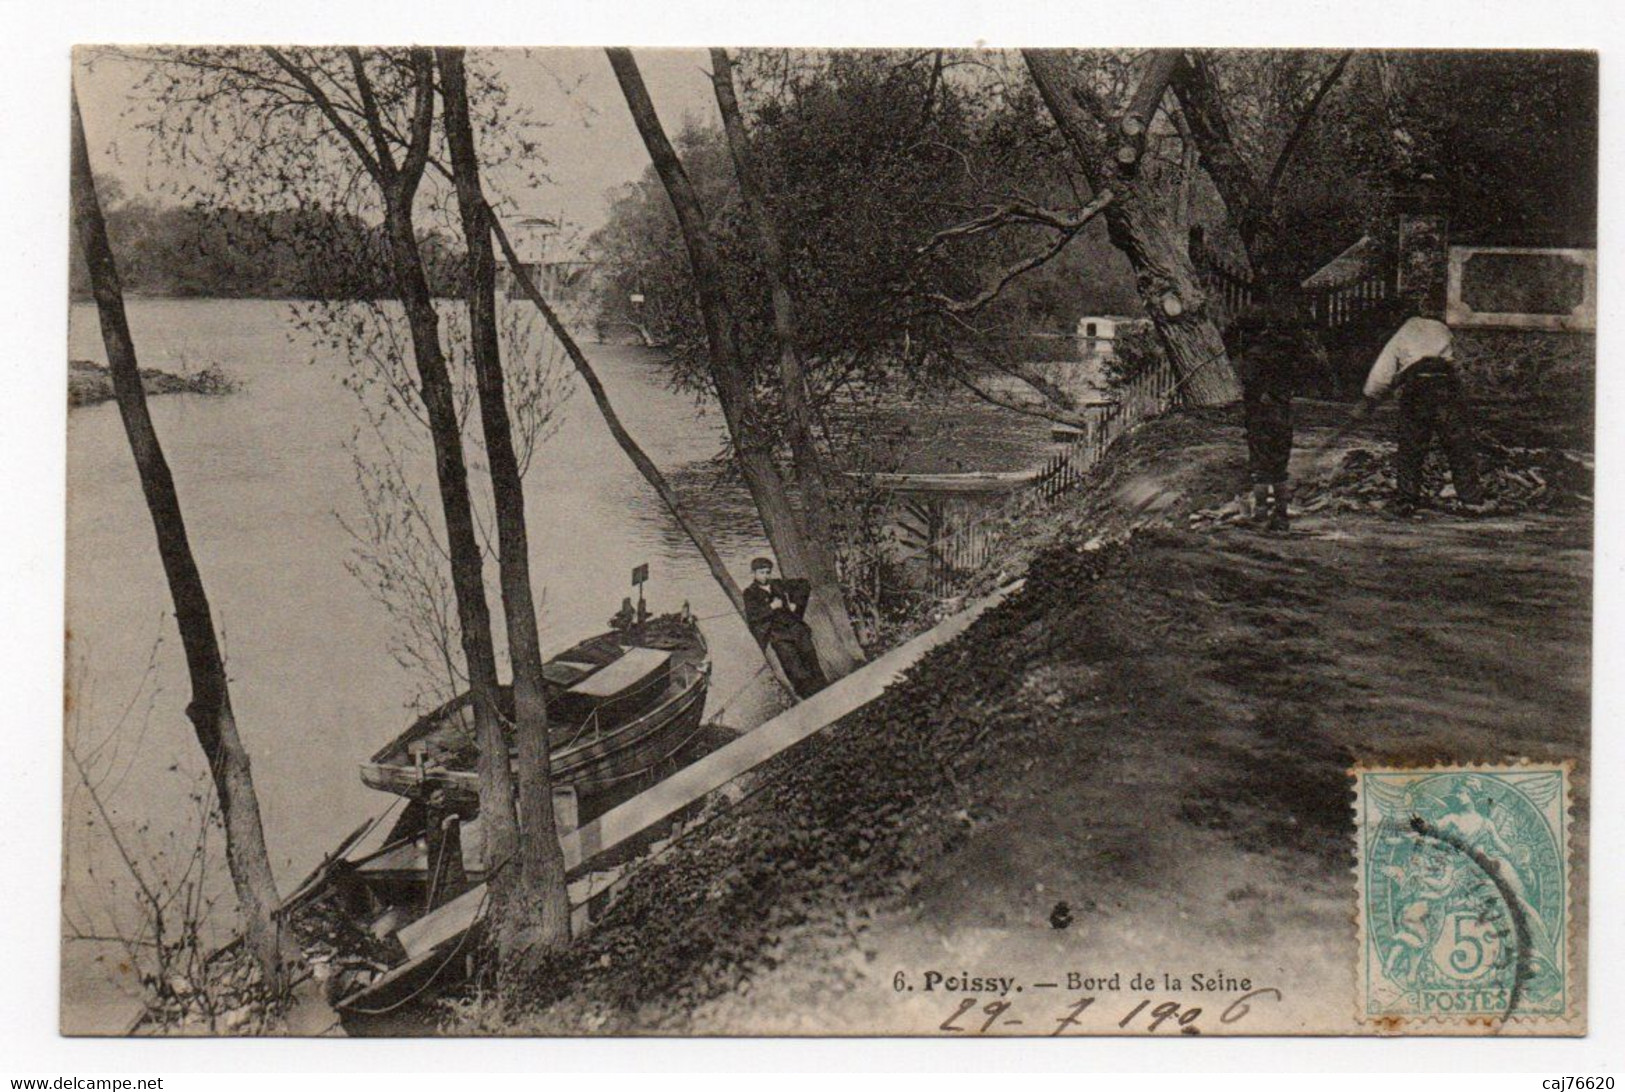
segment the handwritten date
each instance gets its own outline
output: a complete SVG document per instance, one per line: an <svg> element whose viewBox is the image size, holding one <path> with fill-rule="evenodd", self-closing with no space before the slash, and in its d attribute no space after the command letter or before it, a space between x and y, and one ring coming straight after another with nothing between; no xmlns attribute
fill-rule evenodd
<svg viewBox="0 0 1625 1092"><path fill-rule="evenodd" d="M1106 1026L1131 1033L1152 1033L1175 1031L1188 1035L1200 1034L1204 1008L1197 1006L1186 1007L1175 1001L1143 998L1116 1021L1105 1013ZM984 1035L999 1027L1013 1028L1025 1026L1013 1001L995 1000L983 1004L979 997L965 997L960 1000L952 1014L939 1025L940 1032ZM1040 1022L1051 1025L1048 1035L1057 1036L1086 1027L1085 1014L1096 1006L1097 998L1090 995L1070 1002L1058 1013L1052 1009ZM1219 1025L1233 1025L1245 1019L1260 1000L1282 1001L1282 994L1277 988L1265 987L1246 993L1229 1004L1217 1017Z"/></svg>

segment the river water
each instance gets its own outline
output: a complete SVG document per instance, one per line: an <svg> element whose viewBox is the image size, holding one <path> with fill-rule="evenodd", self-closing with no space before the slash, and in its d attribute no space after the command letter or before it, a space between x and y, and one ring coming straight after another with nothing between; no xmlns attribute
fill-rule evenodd
<svg viewBox="0 0 1625 1092"><path fill-rule="evenodd" d="M265 301L133 300L129 314L142 366L181 372L214 363L243 387L229 396L167 395L150 402L228 657L234 708L252 762L274 865L284 890L384 799L360 784L356 764L404 728L417 682L390 654L391 618L348 568L355 542L345 528L365 516L347 444L363 421L356 398L341 384L349 360L296 330L289 304ZM188 695L185 666L148 517L115 406L108 403L70 411L68 425L67 607L70 708L67 733L132 857L181 876L202 762L184 710ZM753 642L695 552L614 442L583 388L560 409L558 431L539 449L526 481L534 576L543 590L543 644L556 649L600 628L627 593L631 567L648 562L650 604L659 611L688 601L703 623L717 665L709 711L730 700L727 722L752 724L769 698ZM721 418L666 386L657 353L637 348L587 347L628 427L697 510L738 574L766 546L741 488L714 473L709 462L722 446ZM65 770L64 931L105 935L128 925L133 886L71 760ZM128 962L117 944L68 939L63 946L64 1030L117 1032L132 1014ZM93 305L71 308L70 358L106 361ZM411 471L428 483L433 466L419 458ZM216 866L209 892L225 896Z"/></svg>

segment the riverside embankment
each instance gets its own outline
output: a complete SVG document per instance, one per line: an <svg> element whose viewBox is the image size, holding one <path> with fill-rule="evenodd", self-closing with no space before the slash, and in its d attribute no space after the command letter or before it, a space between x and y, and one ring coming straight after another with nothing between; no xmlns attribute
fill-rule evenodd
<svg viewBox="0 0 1625 1092"><path fill-rule="evenodd" d="M234 708L254 766L273 863L285 892L346 832L377 811L382 798L359 782L357 765L412 721L425 679L400 659L402 634L375 589L351 572L369 520L355 458L379 458L376 441L346 380L354 362L299 327L290 304L281 301L131 299L128 312L143 366L187 380L207 361L238 388L226 398L169 393L151 402L232 667ZM147 860L194 832L193 795L205 771L184 707L190 690L151 527L115 404L90 400L67 414L68 743L88 763L114 824ZM552 417L556 430L538 453L527 482L535 579L545 586L544 641L558 648L599 629L621 601L633 566L650 565L649 603L662 611L688 603L700 617L717 664L709 712L737 730L758 724L778 707L755 644L696 552L610 437L589 398L564 397ZM64 772L64 1028L80 1033L119 1033L140 1010L142 991L120 936L133 933L138 919L126 869L72 764ZM747 494L716 462L724 437L719 415L673 388L657 351L595 344L588 349L625 420L713 536L730 568L745 577L749 560L767 549ZM936 415L960 442L922 448L918 413L890 414L875 458L946 458L994 444L1018 467L1029 444L1046 445L1047 427L988 408L968 407L947 420L951 400L922 398L909 409ZM411 487L433 491L434 466L414 421L393 430ZM104 361L94 307L77 303L71 311L69 359ZM229 935L231 898L223 867L214 867L206 884L217 903L212 940Z"/></svg>
<svg viewBox="0 0 1625 1092"><path fill-rule="evenodd" d="M926 972L1037 982L1066 974L1154 971L1280 990L1234 1030L1287 1032L1352 1024L1352 766L1359 761L1480 761L1584 755L1589 731L1590 513L1583 503L1471 521L1440 513L1402 522L1370 509L1312 515L1281 538L1223 525L1194 528L1190 516L1223 505L1242 479L1241 428L1232 410L1174 414L1148 425L1112 452L1097 479L1029 527L999 563L1027 569L1025 589L928 657L879 700L774 761L744 799L636 877L589 937L538 981L516 1025L481 1002L452 1003L445 1028L456 1033L938 1033L960 999L923 988ZM1299 417L1304 446L1330 434L1343 408L1305 406ZM1392 423L1384 413L1340 444L1389 454ZM1576 769L1577 850L1583 862L1590 770ZM1054 1022L994 1029L1045 1034Z"/></svg>

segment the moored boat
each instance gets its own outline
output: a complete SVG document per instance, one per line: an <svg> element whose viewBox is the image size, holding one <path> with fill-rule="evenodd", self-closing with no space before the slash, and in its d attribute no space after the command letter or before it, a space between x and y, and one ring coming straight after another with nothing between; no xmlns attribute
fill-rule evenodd
<svg viewBox="0 0 1625 1092"><path fill-rule="evenodd" d="M552 782L587 797L648 772L678 752L700 732L711 671L706 641L686 607L683 613L656 616L626 624L579 642L545 662ZM374 789L418 798L437 789L446 790L449 806L462 812L477 799L479 750L475 736L472 694L464 693L424 716L360 767L363 782ZM499 711L508 724L510 763L514 758L512 691L505 686L499 693Z"/></svg>
<svg viewBox="0 0 1625 1092"><path fill-rule="evenodd" d="M465 924L444 938L434 932L438 909L480 895L487 875L482 822L478 813L478 757L471 694L464 693L418 720L360 767L365 784L399 797L339 844L322 865L283 903L283 911L333 1006L349 1025L393 1012L428 988L463 976L477 941L478 923ZM545 662L551 771L561 835L575 826L579 800L613 800L617 789L631 792L636 780L678 759L700 735L711 670L706 642L686 606L681 613L642 618L627 607L607 631L578 642ZM514 759L512 691L503 687L497 703L508 728L509 758ZM572 901L589 898L592 879L572 876Z"/></svg>

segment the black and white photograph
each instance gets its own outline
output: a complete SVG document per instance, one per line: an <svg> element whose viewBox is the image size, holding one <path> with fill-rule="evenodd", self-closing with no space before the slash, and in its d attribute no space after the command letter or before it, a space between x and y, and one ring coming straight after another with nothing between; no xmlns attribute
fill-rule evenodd
<svg viewBox="0 0 1625 1092"><path fill-rule="evenodd" d="M59 790L60 889L57 989L33 996L64 1040L627 1038L1176 1039L1451 1039L1584 1037L1615 969L1593 960L1592 742L1599 284L1599 51L1580 48L1111 44L1070 37L1024 44L567 46L536 38L348 45L81 40L62 58L67 192L48 198L65 223L65 356L33 363L58 389L65 437L60 768L29 771Z"/></svg>

